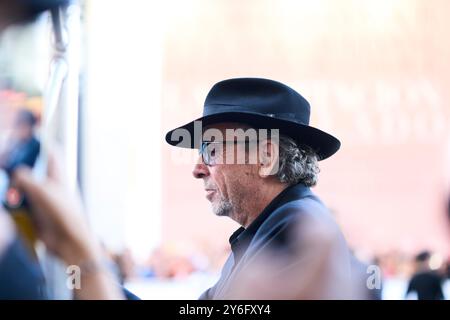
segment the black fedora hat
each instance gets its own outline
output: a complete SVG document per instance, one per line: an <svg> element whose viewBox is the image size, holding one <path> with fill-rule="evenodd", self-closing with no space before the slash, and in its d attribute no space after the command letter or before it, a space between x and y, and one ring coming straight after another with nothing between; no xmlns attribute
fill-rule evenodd
<svg viewBox="0 0 450 320"><path fill-rule="evenodd" d="M267 79L255 78L236 78L222 81L215 84L209 92L204 103L203 116L185 125L169 131L166 135L166 140L170 145L187 148L199 148L201 139L194 139L196 127L195 122L201 121L202 128L216 123L231 122L243 123L258 129L279 129L279 132L292 138L299 144L311 147L318 155L320 160L326 159L338 151L340 147L340 141L332 135L313 127L309 126L310 108L309 102L293 89L279 82ZM180 131L189 133L192 139L181 139Z"/></svg>

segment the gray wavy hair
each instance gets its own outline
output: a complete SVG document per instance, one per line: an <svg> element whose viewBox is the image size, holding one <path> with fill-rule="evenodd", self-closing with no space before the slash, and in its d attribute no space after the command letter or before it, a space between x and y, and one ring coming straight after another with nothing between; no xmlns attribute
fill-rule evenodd
<svg viewBox="0 0 450 320"><path fill-rule="evenodd" d="M316 185L318 178L318 174L320 170L318 166L318 155L309 147L302 145L299 146L293 139L284 135L279 135L279 167L276 175L281 182L291 185L302 183L309 187Z"/></svg>

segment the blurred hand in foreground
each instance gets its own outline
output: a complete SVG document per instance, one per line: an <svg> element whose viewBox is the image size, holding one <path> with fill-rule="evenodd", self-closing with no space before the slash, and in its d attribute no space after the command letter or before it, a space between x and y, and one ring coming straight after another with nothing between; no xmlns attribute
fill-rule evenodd
<svg viewBox="0 0 450 320"><path fill-rule="evenodd" d="M122 295L109 272L103 265L100 245L91 232L87 224L79 196L69 192L58 163L51 155L48 162L48 173L44 181L39 181L33 175L30 169L23 167L16 170L13 175L13 184L24 192L32 210L32 219L38 236L44 243L50 252L54 253L68 265L76 265L80 267L81 273L81 289L74 291L77 299L123 299Z"/></svg>

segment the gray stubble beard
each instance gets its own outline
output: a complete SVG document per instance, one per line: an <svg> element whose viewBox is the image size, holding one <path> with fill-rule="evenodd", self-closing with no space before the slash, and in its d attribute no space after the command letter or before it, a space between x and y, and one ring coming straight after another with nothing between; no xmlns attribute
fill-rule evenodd
<svg viewBox="0 0 450 320"><path fill-rule="evenodd" d="M218 204L214 204L213 202L212 207L213 211L216 216L231 216L234 207L230 200L222 198L221 197Z"/></svg>

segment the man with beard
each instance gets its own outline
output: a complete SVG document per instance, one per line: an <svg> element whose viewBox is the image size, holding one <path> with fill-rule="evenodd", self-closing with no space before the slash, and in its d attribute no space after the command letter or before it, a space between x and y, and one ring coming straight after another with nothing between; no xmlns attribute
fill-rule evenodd
<svg viewBox="0 0 450 320"><path fill-rule="evenodd" d="M199 149L199 159L193 170L193 177L203 180L207 198L211 203L213 212L218 216L228 216L242 226L230 237L231 253L223 268L220 280L201 295L200 299L251 298L271 299L275 298L336 299L355 298L354 286L352 280L352 258L343 236L328 210L310 190L318 181L318 162L331 156L340 148L340 141L331 135L309 125L310 105L300 94L282 83L266 79L252 78L237 78L219 82L213 86L206 98L202 117L167 133L166 141L173 146Z"/></svg>

